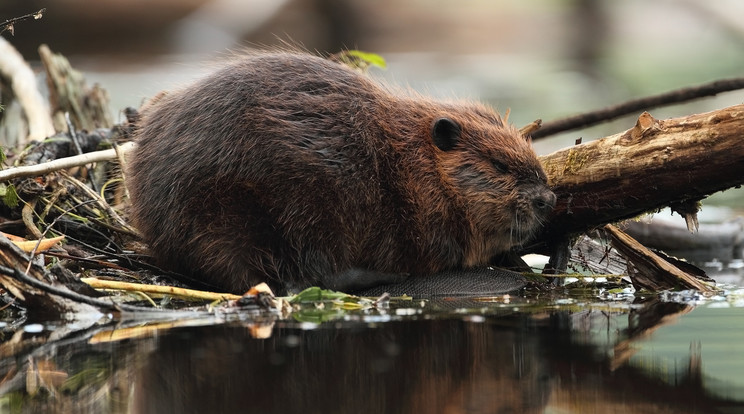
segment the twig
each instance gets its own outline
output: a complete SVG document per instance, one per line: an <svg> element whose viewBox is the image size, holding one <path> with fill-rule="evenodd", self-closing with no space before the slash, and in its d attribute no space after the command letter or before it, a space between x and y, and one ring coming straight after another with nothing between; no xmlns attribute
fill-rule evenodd
<svg viewBox="0 0 744 414"><path fill-rule="evenodd" d="M0 23L0 34L7 30L14 34L14 27L15 23L26 20L31 19L37 20L42 18L43 14L47 9L43 8L38 11L34 13L30 13L22 16L9 19L2 23Z"/></svg>
<svg viewBox="0 0 744 414"><path fill-rule="evenodd" d="M94 202L96 200L87 200L69 208L53 220L45 229L42 233L36 244L29 254L29 261L25 273L28 274L30 270L32 263L34 257L39 247L47 234L58 220L67 214L81 206L90 203Z"/></svg>
<svg viewBox="0 0 744 414"><path fill-rule="evenodd" d="M542 119L538 119L523 127L519 130L520 134L526 137L528 136L532 136L533 133L541 128L542 123Z"/></svg>
<svg viewBox="0 0 744 414"><path fill-rule="evenodd" d="M77 155L81 155L84 153L81 147L79 139L74 126L70 118L69 112L65 112L64 117L68 128L68 132L76 150ZM87 172L90 184L94 192L98 193L99 191L94 174L94 168L87 168Z"/></svg>
<svg viewBox="0 0 744 414"><path fill-rule="evenodd" d="M80 278L81 281L96 289L110 289L127 291L132 292L142 292L150 294L158 294L169 295L192 299L215 300L236 300L241 298L241 296L227 293L219 293L180 288L169 286L150 285L144 284L114 281L103 280L95 278Z"/></svg>
<svg viewBox="0 0 744 414"><path fill-rule="evenodd" d="M83 257L75 256L68 254L51 251L45 251L45 255L77 262L87 263L106 268L118 270L122 271L126 271L130 269L128 269L117 264L108 261Z"/></svg>
<svg viewBox="0 0 744 414"><path fill-rule="evenodd" d="M136 238L140 238L142 236L131 228L127 228L117 227L113 225L94 217L88 217L89 220L94 223L109 230L123 234L132 237Z"/></svg>
<svg viewBox="0 0 744 414"><path fill-rule="evenodd" d="M599 110L544 123L541 128L532 134L532 138L536 139L559 133L591 126L627 115L657 107L694 100L704 97L716 95L723 92L744 89L744 78L730 78L716 81L692 87L684 88L660 94L633 100L624 103Z"/></svg>
<svg viewBox="0 0 744 414"><path fill-rule="evenodd" d="M130 197L128 186L127 173L127 161L126 157L127 153L131 150L131 146L125 149L124 145L120 146L113 142L113 148L115 151L119 162L120 168L121 177L126 197L129 199Z"/></svg>
<svg viewBox="0 0 744 414"><path fill-rule="evenodd" d="M37 200L38 199L33 199L27 203L24 203L21 214L23 222L26 228L31 235L36 239L42 239L43 237L42 233L36 226L34 222L34 212Z"/></svg>
<svg viewBox="0 0 744 414"><path fill-rule="evenodd" d="M116 150L112 149L97 151L75 156L63 158L40 164L10 168L0 171L0 182L2 182L21 177L35 177L55 171L83 165L95 162L113 160L117 158ZM119 151L131 151L135 146L134 142L128 142L119 146Z"/></svg>
<svg viewBox="0 0 744 414"><path fill-rule="evenodd" d="M34 252L44 252L63 240L65 236L59 236L51 238L44 238L37 240L13 241L20 249L27 253Z"/></svg>
<svg viewBox="0 0 744 414"><path fill-rule="evenodd" d="M60 171L60 175L62 176L92 199L104 210L108 213L108 215L122 227L131 233L137 233L99 194L88 187L82 182L62 171Z"/></svg>

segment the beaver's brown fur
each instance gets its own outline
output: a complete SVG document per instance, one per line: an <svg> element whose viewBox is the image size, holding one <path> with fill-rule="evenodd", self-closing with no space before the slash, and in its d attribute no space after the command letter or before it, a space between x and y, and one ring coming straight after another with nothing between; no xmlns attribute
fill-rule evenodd
<svg viewBox="0 0 744 414"><path fill-rule="evenodd" d="M289 52L262 52L245 56L187 88L165 94L144 107L136 132L138 145L128 172L134 221L162 266L200 279L235 293L263 281L281 290L318 284L338 288L351 286L337 280L355 280L361 284L373 284L389 275L423 276L445 270L486 265L493 256L520 245L536 232L554 205L555 195L547 188L546 177L530 144L488 107L472 102L441 102L410 93L398 93L345 66L308 54Z"/></svg>

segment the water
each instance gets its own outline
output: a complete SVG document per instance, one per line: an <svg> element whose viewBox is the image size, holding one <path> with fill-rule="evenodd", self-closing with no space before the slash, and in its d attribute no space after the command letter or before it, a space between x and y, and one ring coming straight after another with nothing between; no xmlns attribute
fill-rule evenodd
<svg viewBox="0 0 744 414"><path fill-rule="evenodd" d="M677 413L744 412L744 290L735 288L709 299L690 292L641 297L627 292L609 293L591 286L579 290L514 297L391 302L388 307L349 311L306 309L287 319L251 313L198 316L151 323L125 319L114 322L104 319L86 330L63 334L64 324L26 323L33 329L8 331L0 348L0 412L83 412L192 413L243 412L270 413L467 413L673 412ZM330 320L315 324L321 312Z"/></svg>

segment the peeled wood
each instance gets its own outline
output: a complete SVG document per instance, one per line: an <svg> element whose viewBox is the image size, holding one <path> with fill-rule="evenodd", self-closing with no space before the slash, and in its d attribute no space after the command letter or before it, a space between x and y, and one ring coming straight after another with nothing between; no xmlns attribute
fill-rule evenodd
<svg viewBox="0 0 744 414"><path fill-rule="evenodd" d="M693 289L703 292L713 292L715 288L697 279L692 275L678 268L639 243L613 225L608 225L604 228L610 236L613 246L631 262L636 271L628 271L635 287L641 287L653 291L679 288L686 289Z"/></svg>
<svg viewBox="0 0 744 414"><path fill-rule="evenodd" d="M548 242L565 239L566 235L581 233L604 224L626 219L679 202L699 200L715 192L742 185L744 180L744 105L737 105L712 112L659 121L644 111L634 128L621 133L561 150L541 158L551 186L558 197L555 210L542 239Z"/></svg>

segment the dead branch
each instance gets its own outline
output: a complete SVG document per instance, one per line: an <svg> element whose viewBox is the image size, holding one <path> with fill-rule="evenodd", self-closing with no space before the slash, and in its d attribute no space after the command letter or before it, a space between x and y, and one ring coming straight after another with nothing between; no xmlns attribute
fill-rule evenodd
<svg viewBox="0 0 744 414"><path fill-rule="evenodd" d="M612 120L627 115L659 107L693 100L705 97L714 96L720 93L744 88L744 78L731 78L712 82L693 87L685 88L643 98L628 101L624 103L599 110L544 123L541 128L531 134L533 139L537 139L563 132L584 128Z"/></svg>
<svg viewBox="0 0 744 414"><path fill-rule="evenodd" d="M43 14L47 9L43 8L38 11L34 13L30 13L19 17L12 18L0 23L0 35L7 30L14 36L14 30L15 24L22 21L31 19L38 20L42 18Z"/></svg>
<svg viewBox="0 0 744 414"><path fill-rule="evenodd" d="M87 278L81 278L81 281L96 289L103 290L120 290L130 292L139 292L147 294L169 295L188 299L217 301L218 300L238 300L243 296L226 293L220 293L196 290L169 286L151 285L139 283L133 283L98 279L89 277Z"/></svg>
<svg viewBox="0 0 744 414"><path fill-rule="evenodd" d="M695 277L673 265L663 258L646 248L613 225L607 225L603 228L610 236L613 246L622 254L627 257L629 262L633 265L634 271L629 270L629 274L635 287L642 287L654 292L663 290L680 288L685 289L694 289L704 293L715 291L714 287L700 281Z"/></svg>
<svg viewBox="0 0 744 414"><path fill-rule="evenodd" d="M47 312L57 317L62 314L73 312L91 312L95 309L86 307L79 302L70 301L59 295L50 295L49 290L75 293L63 286L52 286L50 277L43 267L36 265L31 265L27 274L17 269L26 267L29 263L29 257L5 236L0 235L0 285L30 309L35 309L41 312Z"/></svg>
<svg viewBox="0 0 744 414"><path fill-rule="evenodd" d="M64 169L70 168L96 162L115 160L119 159L115 149L109 149L107 150L97 151L75 156L63 158L40 164L8 168L4 170L0 171L0 182L2 182L17 178L26 177L33 177ZM134 142L128 142L119 146L118 150L125 153L129 153L134 147Z"/></svg>
<svg viewBox="0 0 744 414"><path fill-rule="evenodd" d="M29 258L6 237L0 234L0 285L25 305L28 309L32 309L38 312L47 312L58 317L63 314L72 313L78 314L94 312L98 309L110 311L144 312L153 313L159 309L148 308L115 303L109 300L99 299L77 293L60 284L55 285L51 283L52 279L44 268L33 264L28 273L21 272L18 267L26 267Z"/></svg>
<svg viewBox="0 0 744 414"><path fill-rule="evenodd" d="M744 126L744 105L737 105L712 112L659 121L647 113L642 114L634 128L612 136L557 151L541 158L552 188L558 197L556 207L543 236L548 241L565 239L566 235L579 234L596 227L636 216L645 212L654 211L675 202L701 199L715 192L744 184L744 147L741 143Z"/></svg>
<svg viewBox="0 0 744 414"><path fill-rule="evenodd" d="M23 111L23 115L15 122L28 124L28 129L16 127L17 133L8 135L3 145L11 147L25 146L28 141L35 139L40 140L55 134L48 106L38 89L35 74L17 50L5 39L0 37L0 75L9 81L12 93Z"/></svg>
<svg viewBox="0 0 744 414"><path fill-rule="evenodd" d="M684 225L669 218L655 217L651 222L631 220L624 223L623 230L644 245L678 257L683 257L688 260L696 262L708 261L714 258L725 263L740 257L740 252L744 251L744 217L738 217L732 220L717 224L705 223L694 233L689 232Z"/></svg>

